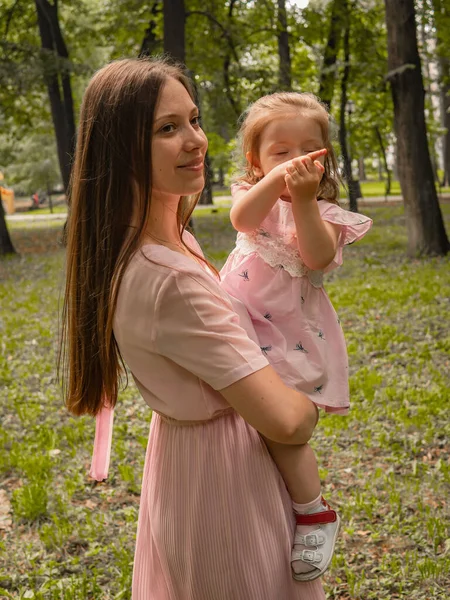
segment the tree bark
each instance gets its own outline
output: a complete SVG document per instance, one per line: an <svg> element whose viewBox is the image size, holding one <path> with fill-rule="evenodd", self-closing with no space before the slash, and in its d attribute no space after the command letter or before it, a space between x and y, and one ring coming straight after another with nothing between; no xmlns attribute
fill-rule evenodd
<svg viewBox="0 0 450 600"><path fill-rule="evenodd" d="M391 173L388 164L387 160L386 151L381 133L378 127L376 125L375 130L378 139L383 160L384 167L386 174L387 179L385 189L385 197L389 196L391 189Z"/></svg>
<svg viewBox="0 0 450 600"><path fill-rule="evenodd" d="M278 42L279 64L279 87L283 90L291 91L292 87L291 66L291 61L289 41L289 36L287 26L287 21L286 4L285 0L278 0L278 14L277 12L278 27L277 38Z"/></svg>
<svg viewBox="0 0 450 600"><path fill-rule="evenodd" d="M333 0L331 12L330 26L326 45L324 51L324 57L320 77L318 96L327 106L330 110L332 102L337 71L337 59L342 36L344 29L344 20L343 18L347 11L347 0Z"/></svg>
<svg viewBox="0 0 450 600"><path fill-rule="evenodd" d="M450 66L449 62L444 59L440 59L441 81L440 87L441 115L442 125L446 130L446 131L443 137L443 168L444 172L443 181L443 186L450 186Z"/></svg>
<svg viewBox="0 0 450 600"><path fill-rule="evenodd" d="M164 52L169 54L175 59L180 62L185 63L185 22L186 16L184 0L164 0L163 4L164 26Z"/></svg>
<svg viewBox="0 0 450 600"><path fill-rule="evenodd" d="M359 183L353 179L351 158L347 141L346 113L347 109L347 86L350 73L350 17L346 0L343 7L345 11L344 40L344 68L341 83L340 123L339 132L339 138L344 167L343 171L344 177L348 187L349 197L349 207L352 212L358 212L358 207L357 200L359 196Z"/></svg>
<svg viewBox="0 0 450 600"><path fill-rule="evenodd" d="M448 30L450 26L450 8L445 0L432 0L434 12L434 24L436 35L436 39L439 73L440 109L442 127L446 130L442 138L443 156L443 171L442 186L450 185L450 63L443 39L443 32Z"/></svg>
<svg viewBox="0 0 450 600"><path fill-rule="evenodd" d="M157 25L156 18L161 11L160 4L160 0L153 1L153 3L150 11L151 15L148 28L146 29L143 41L142 42L141 48L138 56L141 57L151 56L159 47L162 40L159 39L156 34L156 29Z"/></svg>
<svg viewBox="0 0 450 600"><path fill-rule="evenodd" d="M35 0L38 24L42 48L44 52L44 76L47 86L56 138L59 164L64 187L67 192L70 178L71 166L75 143L75 123L69 64L69 54L63 38L59 23L57 0L52 4L46 0Z"/></svg>
<svg viewBox="0 0 450 600"><path fill-rule="evenodd" d="M436 191L428 146L424 110L424 89L417 41L414 0L385 0L388 47L388 76L391 86L394 108L394 127L397 138L399 178L405 205L408 234L408 250L410 255L444 255L449 251L450 245L446 234Z"/></svg>
<svg viewBox="0 0 450 600"><path fill-rule="evenodd" d="M6 222L5 213L3 207L1 195L1 189L0 191L0 256L11 254L16 254L16 251L12 243L7 226Z"/></svg>
<svg viewBox="0 0 450 600"><path fill-rule="evenodd" d="M422 12L419 31L420 33L420 42L423 49L422 56L423 73L425 74L425 92L429 99L427 108L429 119L433 123L435 119L435 115L431 85L432 78L427 49L429 46L431 41L429 33L427 30L427 16L424 10ZM439 186L438 163L438 158L435 141L430 133L428 140L429 144L430 156L434 177Z"/></svg>

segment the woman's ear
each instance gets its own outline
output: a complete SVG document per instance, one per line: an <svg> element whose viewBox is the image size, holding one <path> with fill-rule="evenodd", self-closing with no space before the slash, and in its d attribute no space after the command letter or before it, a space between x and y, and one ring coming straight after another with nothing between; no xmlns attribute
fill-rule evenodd
<svg viewBox="0 0 450 600"><path fill-rule="evenodd" d="M249 150L246 154L246 159L249 164L251 166L256 177L262 177L263 173L261 169L260 163L256 156L250 151Z"/></svg>

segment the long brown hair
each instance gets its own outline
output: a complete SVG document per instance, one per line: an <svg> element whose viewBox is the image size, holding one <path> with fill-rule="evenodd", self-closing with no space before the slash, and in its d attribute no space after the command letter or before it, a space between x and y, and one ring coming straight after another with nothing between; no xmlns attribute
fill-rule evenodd
<svg viewBox="0 0 450 600"><path fill-rule="evenodd" d="M247 109L240 119L241 123L238 135L238 151L244 158L249 151L255 156L259 156L259 148L261 135L265 127L274 116L288 116L293 112L304 114L316 120L321 128L324 144L327 151L324 164L325 170L318 191L318 199L325 199L338 205L340 179L336 156L330 138L329 115L326 107L317 97L310 93L284 92L277 92L260 98ZM243 172L236 180L252 184L256 183L262 178L255 175L253 165L246 161L243 168Z"/></svg>
<svg viewBox="0 0 450 600"><path fill-rule="evenodd" d="M77 143L69 193L69 216L66 234L67 248L65 293L62 318L62 335L57 369L63 381L63 391L67 407L75 415L89 414L96 415L103 405L114 406L117 400L121 376L126 372L113 332L113 321L119 287L126 267L140 245L150 211L151 192L152 136L155 109L161 89L168 77L180 81L194 100L193 87L182 66L171 63L164 59L125 59L110 63L95 74L86 89L81 108ZM200 194L182 198L178 210L180 239Z"/></svg>

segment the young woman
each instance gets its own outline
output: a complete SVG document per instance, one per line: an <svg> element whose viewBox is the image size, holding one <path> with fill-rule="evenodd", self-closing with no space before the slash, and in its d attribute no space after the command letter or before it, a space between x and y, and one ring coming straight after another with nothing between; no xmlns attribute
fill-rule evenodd
<svg viewBox="0 0 450 600"><path fill-rule="evenodd" d="M286 387L261 352L245 308L221 290L214 268L207 264L196 241L183 229L204 185L203 162L208 142L201 128L190 82L180 68L162 61L121 60L104 67L93 77L86 91L82 107L70 198L71 206L68 234L63 350L66 361L66 402L73 414L100 414L105 405L115 406L122 360L127 364L145 401L154 410L143 477L132 590L132 600L324 600L321 582L299 583L292 578L289 561L295 526L289 495L282 479L259 434L282 444L305 444L311 436L317 420L317 407L303 394Z"/></svg>

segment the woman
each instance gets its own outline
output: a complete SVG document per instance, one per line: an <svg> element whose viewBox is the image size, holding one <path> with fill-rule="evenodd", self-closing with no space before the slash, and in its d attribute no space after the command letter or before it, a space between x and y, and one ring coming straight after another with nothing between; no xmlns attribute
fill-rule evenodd
<svg viewBox="0 0 450 600"><path fill-rule="evenodd" d="M154 410L144 471L132 588L132 600L324 600L321 583L297 583L291 577L289 561L294 529L294 519L287 490L258 433L284 444L306 444L317 422L317 409L305 396L286 387L259 350L245 308L222 291L213 268L206 262L196 241L183 229L204 185L204 158L207 146L190 83L180 68L162 61L124 60L107 65L94 76L86 91L82 107L70 197L71 214L68 226L67 263L63 347L66 369L66 402L71 413L97 415L104 405L115 406L122 363L126 362L146 403Z"/></svg>

